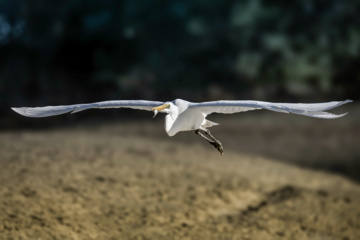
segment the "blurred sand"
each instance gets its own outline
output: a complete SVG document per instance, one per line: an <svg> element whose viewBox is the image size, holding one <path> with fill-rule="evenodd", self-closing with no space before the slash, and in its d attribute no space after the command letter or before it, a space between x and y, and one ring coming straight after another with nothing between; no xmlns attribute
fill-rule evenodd
<svg viewBox="0 0 360 240"><path fill-rule="evenodd" d="M354 144L358 130L355 120L320 121L286 115L278 120L270 114L263 118L259 115L245 116L239 120L233 117L225 122L217 117L211 118L222 123L211 132L223 142L225 153L223 157L211 146L200 139L193 133L183 133L168 139L162 127L162 119L142 123L102 124L53 130L4 132L0 134L0 239L266 239L343 239L360 239L360 185L341 175L306 169L285 162L287 161L308 167L321 166L323 161L337 164L339 160L350 161L358 160L358 145ZM312 131L314 123L317 131Z"/></svg>

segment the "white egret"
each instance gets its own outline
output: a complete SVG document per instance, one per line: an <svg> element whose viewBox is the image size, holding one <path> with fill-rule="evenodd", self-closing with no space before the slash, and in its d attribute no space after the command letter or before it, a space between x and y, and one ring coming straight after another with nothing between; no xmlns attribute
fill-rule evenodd
<svg viewBox="0 0 360 240"><path fill-rule="evenodd" d="M265 109L278 112L287 113L292 113L316 118L331 119L342 117L347 114L335 115L326 111L347 103L352 102L351 100L320 103L305 104L301 103L276 103L260 101L239 100L235 101L224 100L196 103L180 99L177 99L172 101L166 102L139 100L127 100L107 101L85 104L80 104L59 106L31 107L11 108L17 113L27 117L45 117L67 113L74 113L93 108L128 108L153 111L155 117L159 111L161 113L166 113L165 120L165 130L169 136L173 136L177 133L183 131L189 131L193 130L199 135L208 141L212 145L223 155L223 148L221 144L210 132L208 128L218 124L206 119L207 115L214 113L218 113L229 114L259 109Z"/></svg>

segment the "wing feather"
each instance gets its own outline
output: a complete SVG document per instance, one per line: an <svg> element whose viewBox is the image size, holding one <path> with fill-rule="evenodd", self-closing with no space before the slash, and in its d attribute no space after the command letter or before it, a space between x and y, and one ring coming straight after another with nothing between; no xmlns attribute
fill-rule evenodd
<svg viewBox="0 0 360 240"><path fill-rule="evenodd" d="M347 103L352 102L352 100L339 101L335 101L322 103L312 103L308 104L300 103L277 103L258 101L229 101L221 100L217 101L198 103L192 103L189 108L197 108L201 111L206 115L213 113L218 113L229 114L246 111L253 110L261 109L265 109L278 112L288 113L292 113L316 118L320 118L329 119L338 118L346 115L346 113L338 115L330 113L324 112L324 111L332 109Z"/></svg>
<svg viewBox="0 0 360 240"><path fill-rule="evenodd" d="M23 116L36 118L52 116L67 113L74 113L88 109L96 108L100 109L107 108L129 108L143 110L151 111L152 108L163 104L163 102L156 101L138 100L117 100L113 101L107 101L84 104L67 105L59 106L32 107L27 107L13 108L11 109Z"/></svg>

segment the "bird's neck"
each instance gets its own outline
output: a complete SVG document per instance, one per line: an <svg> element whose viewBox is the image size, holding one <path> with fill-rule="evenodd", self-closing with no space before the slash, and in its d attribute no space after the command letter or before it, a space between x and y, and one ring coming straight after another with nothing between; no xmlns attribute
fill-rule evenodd
<svg viewBox="0 0 360 240"><path fill-rule="evenodd" d="M166 132L170 131L170 130L178 116L178 114L176 113L170 113L166 115L165 118L165 127L164 125Z"/></svg>

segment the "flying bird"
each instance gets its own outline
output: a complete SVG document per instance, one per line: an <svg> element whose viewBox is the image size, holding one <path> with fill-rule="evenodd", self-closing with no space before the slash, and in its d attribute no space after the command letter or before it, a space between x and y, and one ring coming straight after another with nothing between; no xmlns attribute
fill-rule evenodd
<svg viewBox="0 0 360 240"><path fill-rule="evenodd" d="M107 101L84 104L67 105L59 106L29 107L11 108L17 113L27 117L31 117L35 118L46 117L68 113L74 113L93 108L129 108L142 110L153 111L154 117L159 113L165 113L165 130L169 136L173 136L179 132L184 131L195 131L195 133L203 138L216 148L223 155L223 145L211 133L208 128L219 124L206 119L209 114L214 113L230 114L252 110L263 109L284 113L292 113L317 118L329 119L340 118L347 113L338 115L326 112L325 111L332 109L347 103L352 102L351 100L307 104L301 103L276 103L260 101L244 100L223 100L195 103L180 99L175 100L166 102L141 100L125 100Z"/></svg>

